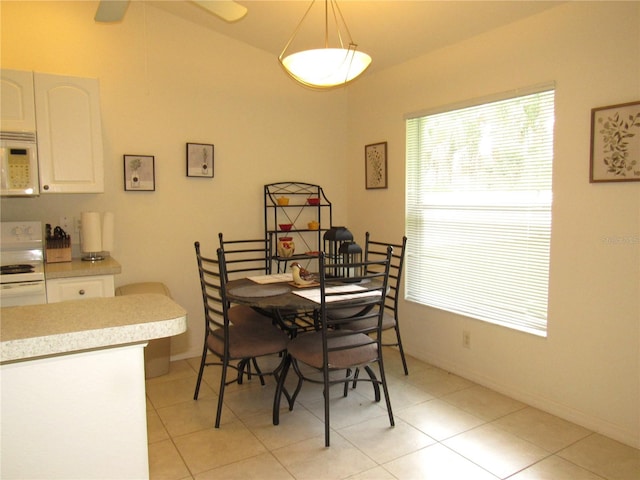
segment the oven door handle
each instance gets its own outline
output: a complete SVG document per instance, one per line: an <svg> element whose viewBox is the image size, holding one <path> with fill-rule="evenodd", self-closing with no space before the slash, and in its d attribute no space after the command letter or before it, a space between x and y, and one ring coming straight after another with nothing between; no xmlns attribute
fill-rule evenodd
<svg viewBox="0 0 640 480"><path fill-rule="evenodd" d="M5 284L2 284L1 289L1 297L22 296L31 293L38 293L44 290L45 287L44 282L39 281L37 282L21 282Z"/></svg>

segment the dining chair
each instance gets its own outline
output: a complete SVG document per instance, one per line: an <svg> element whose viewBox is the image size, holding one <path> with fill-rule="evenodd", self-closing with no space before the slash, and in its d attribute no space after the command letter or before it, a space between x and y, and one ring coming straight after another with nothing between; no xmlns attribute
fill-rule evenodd
<svg viewBox="0 0 640 480"><path fill-rule="evenodd" d="M385 298L388 286L390 262L393 248L388 246L386 258L341 264L355 274L346 281L329 276L338 266L327 262L323 251L319 256L319 330L302 334L290 340L282 373L279 378L274 399L273 424L278 426L281 396L285 393L284 386L288 372L292 366L298 378L295 390L289 399L289 410L293 409L295 401L304 381L322 384L324 401L325 446L330 446L330 387L340 383L344 389L343 395L347 396L348 385L353 379L356 369L363 368L369 376L358 381L372 383L376 403L381 400L380 385L383 390L391 427L395 425L387 384L382 353L382 322ZM330 315L332 311L343 308L347 305L359 310L359 320L371 320L377 326L365 332L341 328L347 320ZM380 379L371 367L377 364Z"/></svg>
<svg viewBox="0 0 640 480"><path fill-rule="evenodd" d="M366 232L365 249L365 260L385 258L387 246L391 246L393 250L389 268L389 288L384 306L382 326L382 331L394 330L394 339L382 342L382 346L398 347L405 375L409 374L400 332L399 309L399 301L407 239L404 235L400 244L377 241L372 240L369 232ZM363 319L357 318L347 322L341 327L359 331L365 331L375 326L375 319Z"/></svg>
<svg viewBox="0 0 640 480"><path fill-rule="evenodd" d="M224 237L223 233L218 233L219 243L224 253L228 271L228 280L251 276L267 275L272 273L270 253L273 237L269 235L263 239L234 239L230 240ZM302 331L306 331L315 328L315 311L301 311L290 309L280 309L276 311L260 311L261 315L268 316L293 337Z"/></svg>
<svg viewBox="0 0 640 480"><path fill-rule="evenodd" d="M200 243L195 241L195 248L204 309L205 331L204 346L193 400L197 400L205 366L217 365L222 367L218 399L215 427L219 428L222 410L225 387L233 383L242 383L243 374L252 362L261 384L265 384L263 376L272 375L277 379L284 366L286 348L289 337L280 329L273 325L268 317L261 321L248 321L235 324L231 319L231 311L237 307L231 307L227 298L226 286L228 273L222 249L217 248L217 258L206 257L201 252ZM262 372L255 359L269 355L280 355L282 359L274 369L268 372ZM227 372L230 367L238 372L234 379L227 381ZM214 354L218 361L207 362L208 353Z"/></svg>
<svg viewBox="0 0 640 480"><path fill-rule="evenodd" d="M266 238L234 239L230 240L225 238L222 232L218 233L219 241L219 247L223 250L227 269L228 280L253 275L265 275L271 273L271 262L269 256L271 249L270 243L271 239L268 235Z"/></svg>

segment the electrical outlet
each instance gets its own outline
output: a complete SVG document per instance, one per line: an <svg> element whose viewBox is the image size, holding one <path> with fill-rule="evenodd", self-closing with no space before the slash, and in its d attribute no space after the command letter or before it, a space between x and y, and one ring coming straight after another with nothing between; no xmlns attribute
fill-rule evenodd
<svg viewBox="0 0 640 480"><path fill-rule="evenodd" d="M471 347L471 341L470 332L468 331L463 331L462 334L462 347L470 349Z"/></svg>

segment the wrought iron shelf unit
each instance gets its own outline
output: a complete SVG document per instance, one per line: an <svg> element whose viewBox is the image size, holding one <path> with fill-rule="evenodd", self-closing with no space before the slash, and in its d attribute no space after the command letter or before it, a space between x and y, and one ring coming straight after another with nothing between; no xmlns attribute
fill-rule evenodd
<svg viewBox="0 0 640 480"><path fill-rule="evenodd" d="M264 185L264 212L265 238L270 239L270 259L275 265L277 272L286 271L287 263L291 261L299 261L306 269L317 270L317 264L312 265L322 247L322 236L332 225L332 205L326 196L321 186L302 182L281 182ZM277 251L278 239L283 237L291 237L295 245L294 255L287 257L280 257ZM318 228L309 228L309 222L318 222ZM290 230L283 230L279 225L291 225Z"/></svg>

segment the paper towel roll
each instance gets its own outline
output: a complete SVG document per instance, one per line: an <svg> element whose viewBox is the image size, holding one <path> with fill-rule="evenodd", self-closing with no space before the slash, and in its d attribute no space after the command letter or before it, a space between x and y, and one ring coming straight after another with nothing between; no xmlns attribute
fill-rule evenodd
<svg viewBox="0 0 640 480"><path fill-rule="evenodd" d="M101 217L100 212L81 212L81 233L82 237L81 248L82 252L88 253L93 252L102 252L102 240Z"/></svg>
<svg viewBox="0 0 640 480"><path fill-rule="evenodd" d="M106 252L112 252L114 247L114 214L111 212L105 212L103 217L102 232L102 250Z"/></svg>

